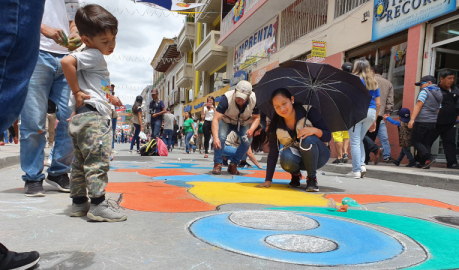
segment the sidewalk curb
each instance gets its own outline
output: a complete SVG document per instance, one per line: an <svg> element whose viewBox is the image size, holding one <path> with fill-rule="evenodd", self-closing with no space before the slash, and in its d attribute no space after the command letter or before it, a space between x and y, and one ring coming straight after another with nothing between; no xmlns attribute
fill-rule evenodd
<svg viewBox="0 0 459 270"><path fill-rule="evenodd" d="M393 171L389 171L387 167L384 167L384 169L376 169L367 167L367 173L366 177L371 178L395 182L408 184L418 186L428 187L447 190L452 191L459 191L459 175L452 175L444 174L433 172L427 172L423 171L418 173L408 172ZM330 172L342 174L348 174L352 168L348 166L328 164L321 168L324 172Z"/></svg>
<svg viewBox="0 0 459 270"><path fill-rule="evenodd" d="M19 164L20 164L20 155L16 155L18 156L12 156L0 158L0 169L7 168L5 167L13 166Z"/></svg>

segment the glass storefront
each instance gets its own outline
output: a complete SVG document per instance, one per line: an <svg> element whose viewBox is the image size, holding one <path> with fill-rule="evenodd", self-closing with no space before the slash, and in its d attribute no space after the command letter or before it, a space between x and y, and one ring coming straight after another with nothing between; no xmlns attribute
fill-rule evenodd
<svg viewBox="0 0 459 270"><path fill-rule="evenodd" d="M400 42L402 43L386 45L354 57L349 60L353 63L358 59L363 57L369 61L371 65L379 65L383 67L383 77L392 82L394 89L394 115L402 107L403 101L403 93L405 77L406 52L407 48L407 41Z"/></svg>

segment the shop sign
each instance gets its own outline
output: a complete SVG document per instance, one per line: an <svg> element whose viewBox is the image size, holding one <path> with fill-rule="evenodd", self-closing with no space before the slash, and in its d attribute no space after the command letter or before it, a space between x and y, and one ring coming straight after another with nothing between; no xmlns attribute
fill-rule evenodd
<svg viewBox="0 0 459 270"><path fill-rule="evenodd" d="M204 97L198 99L190 103L183 107L183 113L188 112L191 114L193 114L197 113L201 111L201 109L207 101L207 97L209 96L213 96L215 100L215 105L219 105L217 104L221 99L222 95L227 92L230 88L230 86L227 86Z"/></svg>
<svg viewBox="0 0 459 270"><path fill-rule="evenodd" d="M247 80L248 79L248 75L247 72L243 71L239 71L237 72L236 72L231 80L230 86L233 87L235 87L239 82L243 80Z"/></svg>
<svg viewBox="0 0 459 270"><path fill-rule="evenodd" d="M372 35L372 41L374 41L409 28L429 20L436 18L445 14L456 10L456 0L378 0L374 0L374 13Z"/></svg>
<svg viewBox="0 0 459 270"><path fill-rule="evenodd" d="M252 73L250 79L250 83L253 85L257 84L263 77L265 74L267 72L279 66L279 61L274 62L260 69L253 72Z"/></svg>
<svg viewBox="0 0 459 270"><path fill-rule="evenodd" d="M277 32L278 18L276 17L262 27L247 38L241 43L236 46L235 54L234 59L234 72L244 69L277 51L276 36Z"/></svg>
<svg viewBox="0 0 459 270"><path fill-rule="evenodd" d="M326 56L326 42L320 41L312 41L312 46L311 57L314 58L314 57L325 58Z"/></svg>

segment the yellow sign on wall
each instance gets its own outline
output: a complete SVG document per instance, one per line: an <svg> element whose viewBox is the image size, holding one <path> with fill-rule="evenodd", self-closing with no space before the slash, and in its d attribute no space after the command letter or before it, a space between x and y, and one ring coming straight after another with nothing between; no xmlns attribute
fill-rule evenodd
<svg viewBox="0 0 459 270"><path fill-rule="evenodd" d="M215 106L217 106L221 96L229 90L230 86L228 86L221 89L211 93L190 103L183 107L183 116L186 111L187 111L193 114L201 112L205 102L207 102L207 97L212 95L215 99Z"/></svg>
<svg viewBox="0 0 459 270"><path fill-rule="evenodd" d="M325 58L326 56L326 42L320 41L312 41L312 46L311 57L318 57Z"/></svg>

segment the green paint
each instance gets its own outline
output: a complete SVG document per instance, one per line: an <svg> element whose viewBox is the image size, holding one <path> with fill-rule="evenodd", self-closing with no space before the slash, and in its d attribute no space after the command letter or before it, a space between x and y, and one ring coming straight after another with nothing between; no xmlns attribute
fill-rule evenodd
<svg viewBox="0 0 459 270"><path fill-rule="evenodd" d="M281 210L301 212L314 213L356 220L381 226L404 234L410 237L424 246L430 254L429 259L420 265L409 268L410 269L459 269L459 230L446 226L419 219L369 211L357 210L352 210L342 213L330 208L304 207L281 207L279 208L267 208L274 210Z"/></svg>

